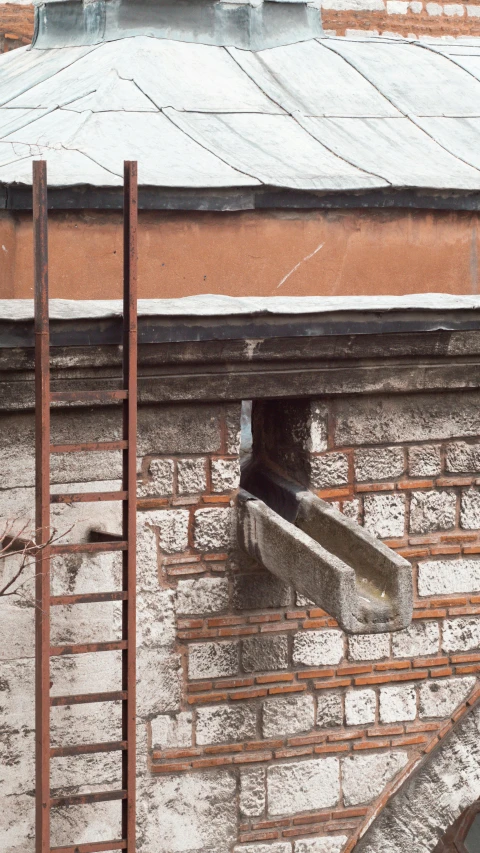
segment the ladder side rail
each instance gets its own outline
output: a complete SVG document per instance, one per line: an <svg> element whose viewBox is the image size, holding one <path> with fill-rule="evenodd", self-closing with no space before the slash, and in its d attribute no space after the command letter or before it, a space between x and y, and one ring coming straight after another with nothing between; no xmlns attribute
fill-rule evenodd
<svg viewBox="0 0 480 853"><path fill-rule="evenodd" d="M124 289L123 322L123 387L128 393L123 405L123 440L128 442L123 454L123 490L127 492L127 499L123 504L123 539L127 541L127 549L123 554L123 590L129 594L123 604L123 629L122 638L127 641L127 648L122 653L122 688L127 691L127 700L123 703L122 738L127 741L127 748L122 754L122 786L127 792L127 798L122 803L122 836L127 842L128 853L135 853L136 845L136 483L137 407L137 353L138 345L137 312L138 200L137 162L126 161L124 165Z"/></svg>
<svg viewBox="0 0 480 853"><path fill-rule="evenodd" d="M35 557L35 634L36 638L35 659L36 828L36 853L45 853L50 850L50 634L50 512L50 353L48 299L48 231L47 170L45 161L35 161L33 165L33 209L35 332L35 444L36 466L35 491L35 519L37 551Z"/></svg>

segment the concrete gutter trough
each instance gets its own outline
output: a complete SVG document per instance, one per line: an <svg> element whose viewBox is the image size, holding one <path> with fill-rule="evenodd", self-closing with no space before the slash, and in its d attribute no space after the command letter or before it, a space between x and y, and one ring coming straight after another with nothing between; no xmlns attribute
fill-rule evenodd
<svg viewBox="0 0 480 853"><path fill-rule="evenodd" d="M412 569L410 563L359 526L312 493L286 481L264 468L255 466L245 473L238 498L237 533L240 546L266 568L334 617L347 633L372 634L399 630L407 627L412 620L413 602Z"/></svg>

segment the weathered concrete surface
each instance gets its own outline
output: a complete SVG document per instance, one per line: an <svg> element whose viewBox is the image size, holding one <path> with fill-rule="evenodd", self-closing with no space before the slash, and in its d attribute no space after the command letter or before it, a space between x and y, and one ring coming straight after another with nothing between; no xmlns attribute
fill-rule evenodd
<svg viewBox="0 0 480 853"><path fill-rule="evenodd" d="M140 212L139 238L139 293L142 298L171 297L201 293L262 296L276 295L279 283L292 271L279 290L287 296L331 295L351 295L354 280L356 293L367 295L440 292L453 294L476 293L477 282L471 258L480 255L480 232L477 212L366 211L325 211L189 213ZM70 298L73 279L80 299L117 298L122 262L118 249L122 218L117 212L64 213L50 212L50 262L51 296ZM31 222L30 214L0 212L0 241L8 250L2 253L3 274L0 292L1 298L31 298L32 265ZM306 259L323 242L323 248L315 255ZM101 281L96 273L102 267Z"/></svg>
<svg viewBox="0 0 480 853"><path fill-rule="evenodd" d="M480 706L478 702L470 713L459 722L453 732L446 737L435 750L426 757L417 771L392 798L355 848L355 853L404 853L408 850L417 853L431 853L447 828L461 813L468 806L480 796Z"/></svg>
<svg viewBox="0 0 480 853"><path fill-rule="evenodd" d="M236 784L234 776L227 771L185 775L170 775L140 791L139 804L140 850L158 853L229 853L236 834L235 794Z"/></svg>

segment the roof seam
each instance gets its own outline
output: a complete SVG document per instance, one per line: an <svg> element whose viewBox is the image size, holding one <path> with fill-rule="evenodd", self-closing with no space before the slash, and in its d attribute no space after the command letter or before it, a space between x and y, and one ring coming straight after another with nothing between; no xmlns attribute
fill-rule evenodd
<svg viewBox="0 0 480 853"><path fill-rule="evenodd" d="M38 81L36 85L39 85L44 82L52 80L56 76L68 68L72 66L91 53L101 47L101 44L91 46L91 49L86 51L81 56L77 57L69 63L56 71L42 80ZM17 98L20 97L32 88L27 85L22 91L15 94L15 96L0 104L0 108L6 106Z"/></svg>
<svg viewBox="0 0 480 853"><path fill-rule="evenodd" d="M334 156L362 172L366 175L379 178L381 180L385 180L391 187L392 185L388 179L360 167L350 161L345 157L339 155L325 144L316 138L308 129L304 128L291 111L280 104L273 98L267 94L261 84L254 80L247 70L243 68L234 56L231 58L236 62L238 66L257 86L262 93L269 97L271 101L282 109L287 116L291 117L298 126L318 144L322 146ZM274 77L280 88L283 88L281 83L275 77L261 57L256 54L256 60L263 64L269 74ZM230 53L230 47L225 49Z"/></svg>
<svg viewBox="0 0 480 853"><path fill-rule="evenodd" d="M391 98L386 94L380 91L377 85L366 76L360 69L356 68L348 58L342 57L353 68L387 100L391 103L393 107L399 111L401 115L422 133L433 141L433 143L446 152L455 159L480 173L480 169L471 163L463 159L448 149L440 142L429 133L419 126L412 118L413 114L406 113L403 109L393 102ZM331 48L326 46L328 50L330 50L338 55L341 55ZM317 37L316 41L320 43L320 41Z"/></svg>

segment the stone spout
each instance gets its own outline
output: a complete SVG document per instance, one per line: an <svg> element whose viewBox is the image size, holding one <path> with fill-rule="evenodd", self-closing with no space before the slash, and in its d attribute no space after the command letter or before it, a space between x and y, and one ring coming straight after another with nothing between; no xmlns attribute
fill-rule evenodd
<svg viewBox="0 0 480 853"><path fill-rule="evenodd" d="M409 562L311 492L303 490L264 469L255 468L243 479L251 490L241 489L238 499L238 539L242 548L266 568L334 617L346 632L370 634L400 630L408 626L412 620L413 600L412 570Z"/></svg>

